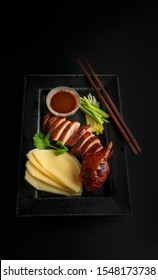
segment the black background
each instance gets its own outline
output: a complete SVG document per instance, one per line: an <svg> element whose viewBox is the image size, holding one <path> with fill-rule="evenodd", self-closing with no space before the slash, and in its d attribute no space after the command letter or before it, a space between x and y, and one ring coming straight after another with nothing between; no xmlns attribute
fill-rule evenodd
<svg viewBox="0 0 158 280"><path fill-rule="evenodd" d="M55 3L50 5L45 2L36 6L31 5L27 2L17 6L8 4L1 9L0 61L1 75L0 91L1 101L1 226L1 259L11 259L144 259L158 259L158 233L157 226L158 206L157 159L157 102L158 88L157 84L158 64L158 8L157 1L140 1L136 4L132 1L97 1L67 1ZM21 125L22 105L24 78L25 74L70 74L83 73L75 59L83 55L87 57L95 68L96 72L102 74L118 74L120 82L123 115L143 150L142 154L135 157L128 148L127 154L133 207L133 212L131 216L99 217L68 217L16 218L15 212L18 165Z"/></svg>

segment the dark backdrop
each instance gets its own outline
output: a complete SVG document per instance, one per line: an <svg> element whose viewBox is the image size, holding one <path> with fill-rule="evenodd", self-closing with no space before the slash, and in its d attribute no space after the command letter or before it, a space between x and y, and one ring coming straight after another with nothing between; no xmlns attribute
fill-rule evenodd
<svg viewBox="0 0 158 280"><path fill-rule="evenodd" d="M12 4L1 9L1 32L0 55L1 81L0 85L1 91L1 214L1 241L3 245L1 251L1 258L14 259L36 258L49 259L158 259L158 241L157 218L158 214L157 151L157 99L158 89L157 85L158 67L158 8L157 1L140 1L136 4L132 1L97 1L66 1L50 5L43 3L36 6L30 5L26 2L16 6ZM123 116L142 147L143 152L135 158L128 149L127 153L133 209L133 214L129 216L109 217L70 217L16 218L15 214L18 165L21 125L23 89L24 85L24 75L29 74L73 74L82 72L76 61L77 56L85 55L95 67L96 72L102 74L118 74L120 82Z"/></svg>

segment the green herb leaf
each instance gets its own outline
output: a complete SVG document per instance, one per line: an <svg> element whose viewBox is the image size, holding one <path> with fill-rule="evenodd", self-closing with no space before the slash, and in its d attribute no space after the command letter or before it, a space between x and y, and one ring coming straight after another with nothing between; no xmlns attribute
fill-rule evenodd
<svg viewBox="0 0 158 280"><path fill-rule="evenodd" d="M56 143L56 146L52 145L51 146L50 139L50 134L47 134L45 135L40 132L38 133L36 133L33 138L34 142L34 147L38 148L39 149L46 149L48 147L55 149L56 151L55 150L56 155L59 155L64 153L68 151L68 149L62 142L58 140Z"/></svg>
<svg viewBox="0 0 158 280"><path fill-rule="evenodd" d="M56 143L59 148L56 150L56 155L59 155L64 153L68 151L68 148L59 140L58 139L57 143Z"/></svg>
<svg viewBox="0 0 158 280"><path fill-rule="evenodd" d="M68 151L68 148L64 149L66 148L61 148L60 150L60 148L56 150L55 153L57 155L63 154L64 153Z"/></svg>
<svg viewBox="0 0 158 280"><path fill-rule="evenodd" d="M59 139L56 144L57 144L57 146L65 149L66 148L67 148Z"/></svg>
<svg viewBox="0 0 158 280"><path fill-rule="evenodd" d="M45 145L49 146L50 144L50 134L49 133L44 136L44 141Z"/></svg>
<svg viewBox="0 0 158 280"><path fill-rule="evenodd" d="M47 148L49 139L49 135L47 136L48 135L44 136L41 132L37 133L36 133L33 138L34 142L34 146L39 149L43 149Z"/></svg>

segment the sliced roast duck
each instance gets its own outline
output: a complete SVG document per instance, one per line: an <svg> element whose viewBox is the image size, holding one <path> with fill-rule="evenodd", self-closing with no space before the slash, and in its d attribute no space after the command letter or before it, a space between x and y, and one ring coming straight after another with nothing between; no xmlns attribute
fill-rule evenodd
<svg viewBox="0 0 158 280"><path fill-rule="evenodd" d="M54 116L49 112L47 112L43 120L42 127L44 132L50 134L50 140L55 141L59 140L63 142L63 144L69 148L69 152L74 156L79 159L81 163L80 180L84 185L86 191L91 192L96 190L101 187L101 186L106 180L110 172L110 170L108 161L112 154L112 142L109 143L108 147L103 147L100 140L92 131L92 127L89 125L81 125L80 122L67 120L66 118L62 118Z"/></svg>
<svg viewBox="0 0 158 280"><path fill-rule="evenodd" d="M59 140L65 145L69 148L69 152L77 158L82 160L85 155L90 151L94 153L94 152L98 151L103 147L98 137L94 135L92 131L92 127L89 125L81 125L78 121L74 121L66 120L66 118L57 117L52 115L51 113L47 112L43 120L42 128L45 133L49 133L50 134L50 138L51 142Z"/></svg>

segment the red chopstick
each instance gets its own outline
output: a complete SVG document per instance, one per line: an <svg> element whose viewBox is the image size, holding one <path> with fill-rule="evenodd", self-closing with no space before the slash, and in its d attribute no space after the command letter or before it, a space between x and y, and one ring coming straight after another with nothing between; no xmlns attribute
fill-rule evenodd
<svg viewBox="0 0 158 280"><path fill-rule="evenodd" d="M104 94L106 98L106 100L98 89L96 85L79 59L78 58L78 62L82 69L85 75L88 79L90 83L94 89L99 98L107 109L107 111L113 120L120 132L132 151L134 155L136 155L141 152L141 149L139 145L134 137L132 133L124 121L122 117L114 104L98 78L90 64L85 57L84 59L90 70L95 80Z"/></svg>

